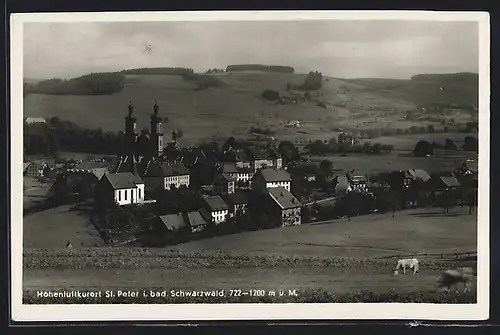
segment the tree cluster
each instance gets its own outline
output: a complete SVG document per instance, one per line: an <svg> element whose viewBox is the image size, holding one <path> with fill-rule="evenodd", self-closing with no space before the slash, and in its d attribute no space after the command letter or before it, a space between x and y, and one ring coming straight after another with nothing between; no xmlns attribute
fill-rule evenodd
<svg viewBox="0 0 500 335"><path fill-rule="evenodd" d="M276 73L295 73L295 69L293 67L287 66L261 65L263 64L241 64L239 65L230 65L226 67L226 72L249 71L275 72Z"/></svg>
<svg viewBox="0 0 500 335"><path fill-rule="evenodd" d="M30 93L57 95L107 95L117 93L123 89L125 81L124 75L120 73L93 73L68 80L55 78L43 81L33 85L29 85L25 86L25 94Z"/></svg>

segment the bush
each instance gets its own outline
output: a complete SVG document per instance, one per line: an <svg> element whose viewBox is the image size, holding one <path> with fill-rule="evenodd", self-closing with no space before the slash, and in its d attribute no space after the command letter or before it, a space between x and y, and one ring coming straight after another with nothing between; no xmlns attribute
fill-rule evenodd
<svg viewBox="0 0 500 335"><path fill-rule="evenodd" d="M272 101L276 101L281 99L280 98L279 92L272 90L266 89L261 95L264 99Z"/></svg>

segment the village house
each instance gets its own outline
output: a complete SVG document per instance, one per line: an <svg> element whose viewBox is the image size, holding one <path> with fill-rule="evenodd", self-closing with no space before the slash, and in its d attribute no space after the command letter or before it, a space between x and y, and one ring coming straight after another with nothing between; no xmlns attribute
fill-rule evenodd
<svg viewBox="0 0 500 335"><path fill-rule="evenodd" d="M226 221L229 213L229 207L220 196L207 196L203 198L204 202L204 208L201 209L200 212L204 218L206 220L216 225Z"/></svg>
<svg viewBox="0 0 500 335"><path fill-rule="evenodd" d="M468 159L462 164L461 169L462 174L467 175L473 175L477 176L478 174L478 164L477 160Z"/></svg>
<svg viewBox="0 0 500 335"><path fill-rule="evenodd" d="M81 196L84 195L91 196L94 192L96 186L100 179L109 171L105 163L99 162L93 162L89 161L78 164L72 168L68 169L61 173L62 178L57 178L55 183L63 183L67 191L68 190L72 190Z"/></svg>
<svg viewBox="0 0 500 335"><path fill-rule="evenodd" d="M248 203L249 201L247 193L243 191L236 191L235 193L227 195L224 199L229 208L229 215L232 217L240 217L244 216L247 212L248 208Z"/></svg>
<svg viewBox="0 0 500 335"><path fill-rule="evenodd" d="M250 181L254 175L254 173L251 169L244 167L239 167L234 163L223 163L222 168L222 172L230 176L238 182L245 182L245 183Z"/></svg>
<svg viewBox="0 0 500 335"><path fill-rule="evenodd" d="M348 177L352 191L356 192L360 192L364 193L368 192L368 187L366 178L364 176L354 175L356 176L352 176Z"/></svg>
<svg viewBox="0 0 500 335"><path fill-rule="evenodd" d="M268 153L263 150L253 147L246 147L245 150L246 155L250 161L251 163L251 167L253 170L255 172L260 169L268 167L273 167L274 164Z"/></svg>
<svg viewBox="0 0 500 335"><path fill-rule="evenodd" d="M144 202L145 196L145 185L143 180L139 177L129 172L113 174L105 173L96 186L96 201L104 204L115 203L120 206L132 204L140 204Z"/></svg>
<svg viewBox="0 0 500 335"><path fill-rule="evenodd" d="M224 153L224 157L223 161L229 163L234 163L237 168L249 168L251 167L251 163L246 154L244 150L239 148L231 148L231 149Z"/></svg>
<svg viewBox="0 0 500 335"><path fill-rule="evenodd" d="M191 211L193 212L188 212L184 214L185 221L187 222L190 228L192 233L199 233L203 231L206 227L207 226L207 222L202 216L199 211Z"/></svg>
<svg viewBox="0 0 500 335"><path fill-rule="evenodd" d="M224 195L231 194L235 192L235 179L229 175L227 174L221 173L223 174L218 174L215 176L213 185L212 189L214 193L220 195Z"/></svg>
<svg viewBox="0 0 500 335"><path fill-rule="evenodd" d="M173 187L178 188L182 186L190 187L190 171L181 163L174 163L153 161L148 163L144 171L143 177L146 185L146 191L151 192L169 190Z"/></svg>
<svg viewBox="0 0 500 335"><path fill-rule="evenodd" d="M188 235L191 231L191 227L186 223L183 213L173 214L163 215L158 217L153 220L153 228L155 232L159 237L164 238L166 242L175 243L186 241L188 237Z"/></svg>
<svg viewBox="0 0 500 335"><path fill-rule="evenodd" d="M250 220L260 227L265 228L275 228L301 224L301 209L302 205L294 195L283 187L276 187L267 189L267 193L265 196L254 194L251 195L250 199L249 208Z"/></svg>
<svg viewBox="0 0 500 335"><path fill-rule="evenodd" d="M285 171L271 168L265 168L267 169L262 169L257 172L252 179L251 184L252 190L267 193L267 188L281 187L285 188L289 192L291 188L291 183L292 179L289 173Z"/></svg>
<svg viewBox="0 0 500 335"><path fill-rule="evenodd" d="M421 169L411 169L406 171L406 175L405 176L407 180L411 181L416 180L420 180L423 182L428 182L431 178L431 177L425 170Z"/></svg>
<svg viewBox="0 0 500 335"><path fill-rule="evenodd" d="M48 162L47 162L43 160L36 160L34 161L29 163L25 170L25 175L29 177L41 177L50 173L51 169L51 167Z"/></svg>
<svg viewBox="0 0 500 335"><path fill-rule="evenodd" d="M437 179L436 180L436 190L441 191L449 191L458 189L460 187L460 183L458 181L455 177L446 176L442 176Z"/></svg>

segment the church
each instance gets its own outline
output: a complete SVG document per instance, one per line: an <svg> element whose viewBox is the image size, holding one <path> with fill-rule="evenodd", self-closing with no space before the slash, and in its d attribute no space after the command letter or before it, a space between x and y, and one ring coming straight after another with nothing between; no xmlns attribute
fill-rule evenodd
<svg viewBox="0 0 500 335"><path fill-rule="evenodd" d="M124 139L119 161L115 173L130 172L135 175L144 175L149 165L153 162L161 163L163 161L164 143L163 120L159 113L159 107L156 100L153 106L153 113L150 118L150 131L144 130L138 135L137 128L137 119L134 115L134 108L131 101L128 106L128 114L125 118L125 130ZM178 148L178 145L175 140L175 133L174 131L172 145Z"/></svg>

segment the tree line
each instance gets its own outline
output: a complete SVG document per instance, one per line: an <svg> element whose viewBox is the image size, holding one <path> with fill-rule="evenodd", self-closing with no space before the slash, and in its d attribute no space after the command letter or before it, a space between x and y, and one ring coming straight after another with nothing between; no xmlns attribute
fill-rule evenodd
<svg viewBox="0 0 500 335"><path fill-rule="evenodd" d="M265 72L286 73L291 73L289 74L295 73L295 69L290 66L269 65L255 64L240 64L238 65L228 65L226 68L226 72L249 71L261 71Z"/></svg>
<svg viewBox="0 0 500 335"><path fill-rule="evenodd" d="M431 142L424 140L418 141L415 146L413 152L415 156L419 157L432 156L435 149L440 149L454 151L458 150L459 148L453 140L448 138L445 141L444 145L436 142ZM460 148L462 151L478 152L478 138L471 136L465 136L464 142Z"/></svg>

